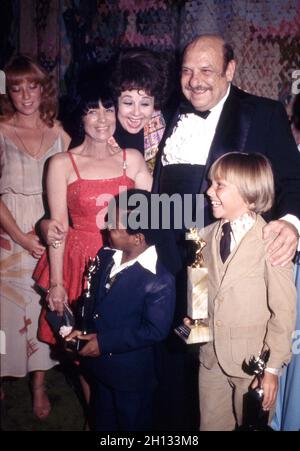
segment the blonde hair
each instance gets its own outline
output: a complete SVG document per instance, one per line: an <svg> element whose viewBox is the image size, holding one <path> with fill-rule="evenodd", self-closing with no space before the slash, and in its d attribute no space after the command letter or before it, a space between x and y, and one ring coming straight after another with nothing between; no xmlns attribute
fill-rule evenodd
<svg viewBox="0 0 300 451"><path fill-rule="evenodd" d="M249 205L249 209L257 213L262 213L267 211L273 206L275 192L273 172L270 161L264 155L257 153L230 152L218 158L212 165L208 175L209 179L224 179L236 186L242 198Z"/></svg>
<svg viewBox="0 0 300 451"><path fill-rule="evenodd" d="M33 82L38 83L42 87L41 102L39 107L40 117L43 122L49 127L53 127L57 112L57 100L56 91L52 77L45 72L31 56L23 54L13 57L5 67L4 69L6 80L7 94L1 96L1 100L2 120L13 116L16 110L10 98L9 93L11 86L20 84L20 83L25 80L31 83Z"/></svg>

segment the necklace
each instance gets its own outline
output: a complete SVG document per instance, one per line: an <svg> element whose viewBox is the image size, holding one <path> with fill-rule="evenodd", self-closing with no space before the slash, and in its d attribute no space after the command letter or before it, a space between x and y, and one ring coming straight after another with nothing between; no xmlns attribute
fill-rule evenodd
<svg viewBox="0 0 300 451"><path fill-rule="evenodd" d="M23 140L19 134L17 133L16 126L16 119L14 115L14 123L13 125L14 133L17 138L22 145L28 155L29 154L31 157L36 158L40 154L44 140L45 130L44 128L41 137L41 141L38 150L34 153L31 152L25 144Z"/></svg>

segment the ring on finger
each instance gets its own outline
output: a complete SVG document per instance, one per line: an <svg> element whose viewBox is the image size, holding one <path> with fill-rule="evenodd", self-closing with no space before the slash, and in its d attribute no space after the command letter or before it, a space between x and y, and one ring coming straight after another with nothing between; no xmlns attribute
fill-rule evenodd
<svg viewBox="0 0 300 451"><path fill-rule="evenodd" d="M52 246L52 247L56 249L60 247L62 243L60 242L62 241L57 240L53 241Z"/></svg>

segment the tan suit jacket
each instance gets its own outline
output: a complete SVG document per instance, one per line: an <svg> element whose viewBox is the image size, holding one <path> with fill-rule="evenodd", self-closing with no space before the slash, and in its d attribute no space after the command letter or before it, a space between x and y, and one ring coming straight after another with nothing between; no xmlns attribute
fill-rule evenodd
<svg viewBox="0 0 300 451"><path fill-rule="evenodd" d="M213 331L214 341L203 345L200 350L200 362L208 369L212 368L218 361L224 372L230 376L251 378L242 369L242 363L244 359L248 360L251 355L257 356L263 349L269 348L271 352L268 366L272 368L279 368L290 360L291 338L295 323L296 291L293 281L293 271L292 264L284 268L271 266L266 256L266 243L262 238L262 231L265 221L258 215L255 223L232 252L223 265L219 252L221 232L220 222L215 223L204 229L203 236L207 244L203 252L209 275L209 311L210 325Z"/></svg>

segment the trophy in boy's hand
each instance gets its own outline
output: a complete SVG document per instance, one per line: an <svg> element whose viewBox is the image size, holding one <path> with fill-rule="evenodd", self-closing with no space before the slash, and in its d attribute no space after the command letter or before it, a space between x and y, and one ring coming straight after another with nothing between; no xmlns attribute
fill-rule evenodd
<svg viewBox="0 0 300 451"><path fill-rule="evenodd" d="M94 331L89 330L89 323L92 313L93 306L91 300L91 283L92 277L98 269L100 262L99 258L97 255L95 258L91 258L90 257L83 276L84 278L84 288L83 293L80 300L79 299L78 322L80 324L76 324L76 328L82 331L82 335L86 335ZM73 351L79 351L86 343L86 341L77 338L66 342L66 349Z"/></svg>
<svg viewBox="0 0 300 451"><path fill-rule="evenodd" d="M82 298L82 302L80 314L81 320L81 330L84 336L85 335L91 332L88 329L88 320L91 316L91 310L93 307L90 300L91 296L91 283L92 277L98 269L100 262L98 255L94 258L89 258L88 264L84 273L84 284L85 284L83 293Z"/></svg>
<svg viewBox="0 0 300 451"><path fill-rule="evenodd" d="M194 262L187 269L187 317L186 324L179 326L173 331L188 344L201 343L207 342L212 340L211 333L208 324L208 270L204 266L204 259L202 253L203 248L205 247L206 243L201 237L197 228L193 228L186 234L186 238L193 241L196 247Z"/></svg>
<svg viewBox="0 0 300 451"><path fill-rule="evenodd" d="M272 430L268 425L269 412L262 409L262 405L264 394L262 383L265 368L270 355L270 351L265 349L259 357L252 356L248 363L244 360L242 367L243 371L250 375L256 375L258 383L257 388L249 388L248 392L244 395L243 404L243 422L241 427L240 425L239 430L260 431Z"/></svg>

